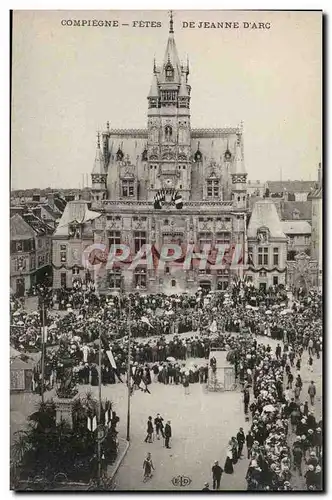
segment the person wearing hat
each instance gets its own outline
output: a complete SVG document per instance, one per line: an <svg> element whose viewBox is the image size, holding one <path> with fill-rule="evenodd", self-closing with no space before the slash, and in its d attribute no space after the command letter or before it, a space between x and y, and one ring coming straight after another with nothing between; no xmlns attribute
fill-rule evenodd
<svg viewBox="0 0 332 500"><path fill-rule="evenodd" d="M319 462L315 452L313 451L311 451L309 457L309 458L306 463L307 463L308 467L310 465L313 465L315 467L317 466Z"/></svg>
<svg viewBox="0 0 332 500"><path fill-rule="evenodd" d="M317 491L321 491L322 489L322 471L320 465L317 465L315 469L314 484L315 488Z"/></svg>
<svg viewBox="0 0 332 500"><path fill-rule="evenodd" d="M308 388L308 392L310 399L311 406L314 406L316 391L316 387L313 380L311 382Z"/></svg>
<svg viewBox="0 0 332 500"><path fill-rule="evenodd" d="M209 487L209 484L210 483L206 482L204 484L204 488L203 486L202 491L211 491Z"/></svg>
<svg viewBox="0 0 332 500"><path fill-rule="evenodd" d="M171 422L169 421L168 420L165 426L164 432L165 436L165 447L169 449L170 449L169 443L170 439L172 436Z"/></svg>
<svg viewBox="0 0 332 500"><path fill-rule="evenodd" d="M152 437L154 430L152 421L152 417L150 416L148 417L147 426L147 433L146 437L144 441L146 443L152 443Z"/></svg>
<svg viewBox="0 0 332 500"><path fill-rule="evenodd" d="M242 427L240 427L239 431L236 436L238 444L238 458L240 459L242 455L242 452L245 441L246 440L244 432Z"/></svg>
<svg viewBox="0 0 332 500"><path fill-rule="evenodd" d="M218 461L215 461L213 467L212 466L213 485L213 490L219 490L220 488L220 483L223 471L222 467L220 466Z"/></svg>
<svg viewBox="0 0 332 500"><path fill-rule="evenodd" d="M308 490L314 488L316 478L315 473L315 468L313 465L309 465L307 470L304 476L306 481L306 485Z"/></svg>
<svg viewBox="0 0 332 500"><path fill-rule="evenodd" d="M297 437L293 445L293 451L292 449L293 459L293 466L294 470L298 470L299 471L299 475L302 476L302 465L303 451L301 445L301 438Z"/></svg>
<svg viewBox="0 0 332 500"><path fill-rule="evenodd" d="M314 435L314 443L316 450L316 455L319 456L320 456L321 451L322 447L322 437L321 428L319 427L317 427L315 432Z"/></svg>

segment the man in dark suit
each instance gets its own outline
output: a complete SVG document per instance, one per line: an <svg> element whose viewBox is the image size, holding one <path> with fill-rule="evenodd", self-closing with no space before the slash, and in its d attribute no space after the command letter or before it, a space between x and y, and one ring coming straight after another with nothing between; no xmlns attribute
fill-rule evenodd
<svg viewBox="0 0 332 500"><path fill-rule="evenodd" d="M242 428L241 426L238 433L237 433L238 449L238 459L240 459L242 454L243 447L246 439Z"/></svg>
<svg viewBox="0 0 332 500"><path fill-rule="evenodd" d="M220 488L220 483L223 470L219 465L218 461L215 461L213 467L212 466L213 484L213 490L219 490Z"/></svg>
<svg viewBox="0 0 332 500"><path fill-rule="evenodd" d="M169 443L171 436L172 436L171 425L170 426L171 422L169 421L168 420L165 426L164 432L165 436L165 446L166 448L170 448Z"/></svg>

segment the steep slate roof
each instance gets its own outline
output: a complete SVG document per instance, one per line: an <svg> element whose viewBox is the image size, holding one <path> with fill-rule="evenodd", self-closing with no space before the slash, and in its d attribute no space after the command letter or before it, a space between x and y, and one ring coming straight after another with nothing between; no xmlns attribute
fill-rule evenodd
<svg viewBox="0 0 332 500"><path fill-rule="evenodd" d="M311 234L311 226L307 221L299 220L292 220L288 221L283 221L281 222L282 226L282 228L285 234Z"/></svg>
<svg viewBox="0 0 332 500"><path fill-rule="evenodd" d="M68 234L69 225L74 222L81 224L91 221L99 217L101 214L97 212L92 211L88 209L87 202L81 201L71 201L73 202L68 202L57 227L54 233L54 236L67 236Z"/></svg>
<svg viewBox="0 0 332 500"><path fill-rule="evenodd" d="M35 232L36 235L41 236L54 233L53 232L53 228L50 226L44 221L31 212L30 212L23 214L23 217L24 221L28 223L32 228Z"/></svg>
<svg viewBox="0 0 332 500"><path fill-rule="evenodd" d="M279 193L286 192L290 193L303 192L309 192L315 188L316 181L307 181L295 180L293 181L267 181L267 186L271 194L272 193Z"/></svg>
<svg viewBox="0 0 332 500"><path fill-rule="evenodd" d="M276 207L273 201L267 198L267 199L260 200L255 203L251 217L249 222L247 234L249 238L257 238L257 230L263 227L265 227L269 229L272 238L286 238L282 228L281 222L278 215Z"/></svg>
<svg viewBox="0 0 332 500"><path fill-rule="evenodd" d="M21 215L17 214L15 214L10 220L10 238L11 240L20 239L30 239L35 237L35 232L29 224L25 221Z"/></svg>
<svg viewBox="0 0 332 500"><path fill-rule="evenodd" d="M62 197L54 195L54 204L55 206L60 212L62 214L66 206L67 202Z"/></svg>
<svg viewBox="0 0 332 500"><path fill-rule="evenodd" d="M323 189L324 188L320 187L317 188L311 192L308 196L308 199L318 199L323 197Z"/></svg>
<svg viewBox="0 0 332 500"><path fill-rule="evenodd" d="M307 220L307 221L311 220L312 214L311 215L312 205L310 200L308 201L287 201L281 202L281 212L283 220L293 220L293 212L297 210L298 212L298 219L303 220Z"/></svg>

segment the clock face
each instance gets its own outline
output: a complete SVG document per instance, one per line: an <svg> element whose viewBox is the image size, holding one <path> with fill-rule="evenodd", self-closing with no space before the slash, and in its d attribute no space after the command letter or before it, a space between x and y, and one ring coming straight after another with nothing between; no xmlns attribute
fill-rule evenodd
<svg viewBox="0 0 332 500"><path fill-rule="evenodd" d="M165 179L164 184L166 189L170 189L174 187L174 180L170 178L166 178L168 179Z"/></svg>

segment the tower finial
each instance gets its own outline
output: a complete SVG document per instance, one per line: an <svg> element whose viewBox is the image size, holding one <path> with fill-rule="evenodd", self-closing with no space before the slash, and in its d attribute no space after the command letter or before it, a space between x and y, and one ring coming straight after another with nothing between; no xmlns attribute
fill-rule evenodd
<svg viewBox="0 0 332 500"><path fill-rule="evenodd" d="M170 11L170 15L169 28L169 32L170 34L174 34L173 23L173 13L174 12Z"/></svg>
<svg viewBox="0 0 332 500"><path fill-rule="evenodd" d="M97 137L97 147L100 148L100 133L98 130Z"/></svg>
<svg viewBox="0 0 332 500"><path fill-rule="evenodd" d="M156 73L156 60L154 56L153 65L153 73Z"/></svg>

